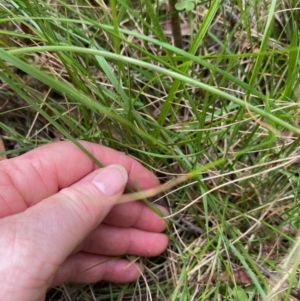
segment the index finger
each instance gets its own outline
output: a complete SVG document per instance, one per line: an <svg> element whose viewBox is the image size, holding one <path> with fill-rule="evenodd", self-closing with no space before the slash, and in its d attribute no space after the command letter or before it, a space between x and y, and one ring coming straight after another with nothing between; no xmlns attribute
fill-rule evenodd
<svg viewBox="0 0 300 301"><path fill-rule="evenodd" d="M1 161L0 166L0 217L20 212L64 188L69 186L93 171L99 167L75 145L71 142L65 142L59 142L43 146L33 150L19 157L7 160ZM122 153L104 146L84 141L79 142L97 159L105 166L113 164L118 164L123 166L126 170L128 174L128 184L130 188L148 189L158 185L158 179L148 170L135 160Z"/></svg>

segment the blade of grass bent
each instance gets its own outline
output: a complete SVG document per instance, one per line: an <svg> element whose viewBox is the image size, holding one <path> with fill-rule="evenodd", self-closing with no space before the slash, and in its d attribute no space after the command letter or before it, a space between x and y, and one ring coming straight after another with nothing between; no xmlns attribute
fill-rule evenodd
<svg viewBox="0 0 300 301"><path fill-rule="evenodd" d="M236 97L216 88L183 75L160 67L152 64L129 57L118 55L110 52L71 46L40 46L36 47L27 47L6 51L0 48L0 58L11 63L22 70L26 72L35 78L37 78L37 73L41 76L40 80L45 83L45 78L53 80L50 76L16 58L12 54L18 55L35 52L54 51L65 51L89 54L97 56L103 56L103 57L115 60L119 60L151 70L157 71L159 73L164 74L200 88L211 93L229 100L242 107L246 106L244 101ZM250 110L255 113L272 121L299 136L300 136L300 129L265 111L249 103L247 105ZM62 91L67 93L73 97L80 100L81 103L83 100L86 105L96 107L111 116L113 115L108 109L100 105L90 101L85 95L78 93L78 95L72 91L70 86L66 91L66 87L57 81L55 81L56 90L59 84L62 90ZM157 145L158 141L150 135L143 132L139 133ZM125 120L114 114L114 118L119 121L125 123ZM160 143L159 143L162 148L166 148ZM134 131L138 131L135 127ZM127 125L133 127L129 124Z"/></svg>
<svg viewBox="0 0 300 301"><path fill-rule="evenodd" d="M221 75L230 81L241 87L255 96L264 99L264 94L263 94L252 86L243 81L229 73L208 62L205 58L213 58L216 56L212 55L199 57L192 54L181 49L176 48L169 44L155 39L151 37L132 31L120 28L119 27L119 32L127 35L132 36L145 41L159 46L163 48L171 51L178 55L182 56L210 70L212 70ZM86 25L93 25L114 35L113 31L113 27L109 25L96 23L91 20L87 20L87 16L79 15L85 20ZM254 57L268 55L272 52L268 51L262 53L241 54L241 55L235 53L235 57L241 57L239 58L248 57ZM27 20L30 18L22 17L11 17L13 18L1 19L0 22L1 23L8 21L16 21ZM83 21L74 20L70 20L63 18L56 18L56 20L65 21L76 23L80 23ZM41 17L43 18L31 18L34 19L53 20L53 18ZM223 58L232 58L232 55L223 55ZM298 47L294 49L290 49L290 51L298 51ZM133 48L137 46L134 44L130 43ZM127 40L120 37L124 43ZM81 37L78 37L86 42L88 42ZM275 49L272 53L276 53ZM70 11L71 9L69 6L68 8ZM159 62L163 64L162 60ZM159 59L158 57L155 59Z"/></svg>

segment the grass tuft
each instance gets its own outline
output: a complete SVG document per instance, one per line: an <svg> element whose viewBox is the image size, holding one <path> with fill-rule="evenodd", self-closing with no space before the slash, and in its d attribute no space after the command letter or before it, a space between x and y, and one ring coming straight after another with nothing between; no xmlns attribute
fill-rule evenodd
<svg viewBox="0 0 300 301"><path fill-rule="evenodd" d="M162 256L153 259L133 258L146 265L145 274L138 282L127 285L100 283L93 286L59 287L49 300L56 300L63 295L66 301L73 293L80 300L276 300L269 295L281 291L283 300L297 299L299 285L298 272L299 261L295 256L299 242L299 177L300 135L299 118L300 84L299 1L256 0L252 1L199 1L193 10L178 13L182 37L180 42L172 34L172 16L164 1L114 0L69 0L8 0L0 5L0 128L6 156L13 157L51 141L66 140L76 141L82 139L103 144L133 156L158 175L163 183L175 177L195 171L206 165L211 167L198 173L189 181L157 197L155 201L165 204L170 210L168 233L170 240L168 249ZM279 278L285 280L276 288L273 281Z"/></svg>

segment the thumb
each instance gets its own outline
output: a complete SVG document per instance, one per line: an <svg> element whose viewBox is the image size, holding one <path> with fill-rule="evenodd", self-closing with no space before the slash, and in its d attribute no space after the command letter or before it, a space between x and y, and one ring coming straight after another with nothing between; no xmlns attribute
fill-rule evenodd
<svg viewBox="0 0 300 301"><path fill-rule="evenodd" d="M37 287L47 289L58 268L73 251L103 219L122 194L128 178L126 170L122 166L112 165L95 171L71 186L44 200L23 212L15 215L9 216L0 220L0 275L4 275L16 283L22 284L30 294L30 287L34 292ZM11 293L15 291L15 285L8 286L3 290ZM16 298L13 300L22 300Z"/></svg>
<svg viewBox="0 0 300 301"><path fill-rule="evenodd" d="M31 217L37 215L40 225L34 225L41 230L43 229L47 233L42 233L42 235L46 234L48 247L52 245L56 249L51 251L53 256L58 260L57 264L63 262L68 255L82 242L91 231L97 227L109 212L111 208L122 194L128 179L127 171L121 166L117 165L113 165L100 169L90 174L78 182L67 188L63 189L58 193L41 202L32 208ZM45 236L39 238L45 241Z"/></svg>

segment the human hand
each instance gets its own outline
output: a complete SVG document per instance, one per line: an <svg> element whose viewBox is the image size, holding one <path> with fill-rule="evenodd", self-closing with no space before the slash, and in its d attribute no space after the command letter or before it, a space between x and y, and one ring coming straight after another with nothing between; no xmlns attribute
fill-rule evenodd
<svg viewBox="0 0 300 301"><path fill-rule="evenodd" d="M16 158L0 162L0 281L1 285L0 300L40 301L44 299L47 288L70 280L74 282L89 283L104 280L122 283L133 281L140 275L141 267L124 259L114 259L114 256L129 254L144 256L156 256L165 250L169 239L161 233L165 228L165 222L141 202L114 205L123 192L125 185L134 188L147 189L158 185L158 180L153 174L133 159L121 153L106 147L86 142L79 142L106 166L115 165L100 169L77 147L70 142L60 142L43 146Z"/></svg>

